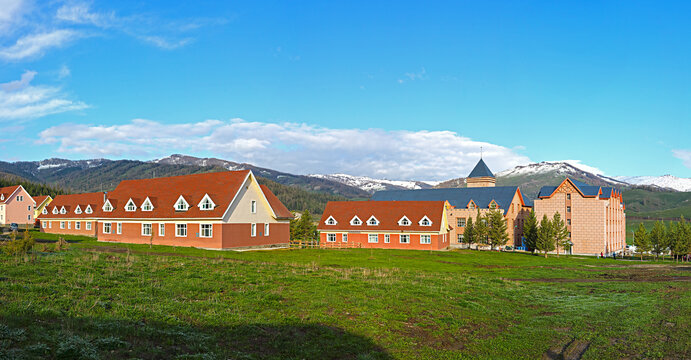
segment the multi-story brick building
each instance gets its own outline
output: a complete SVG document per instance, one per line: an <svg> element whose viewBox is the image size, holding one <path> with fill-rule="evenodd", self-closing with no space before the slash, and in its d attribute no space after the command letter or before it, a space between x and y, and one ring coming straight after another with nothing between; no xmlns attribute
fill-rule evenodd
<svg viewBox="0 0 691 360"><path fill-rule="evenodd" d="M96 236L99 241L134 243L150 243L164 245L216 248L252 247L285 244L289 243L291 213L267 187L259 184L250 170L199 174L140 180L123 180L111 193L99 193L57 196L41 216L41 229L46 232L61 233L76 233L75 225L82 231L88 230L80 223L89 218L89 236ZM86 209L88 205L90 212L87 217Z"/></svg>
<svg viewBox="0 0 691 360"><path fill-rule="evenodd" d="M449 246L449 227L447 221L446 210L449 204L442 201L331 201L327 205L317 228L320 233L320 246L325 247L334 246L372 248L434 250L444 249Z"/></svg>
<svg viewBox="0 0 691 360"><path fill-rule="evenodd" d="M625 209L621 192L609 187L591 186L573 179L565 179L559 186L546 186L541 189L534 203L535 210L538 221L545 215L550 218L557 212L559 212L569 231L572 245L571 254L609 254L623 250L626 244L625 237L626 218Z"/></svg>
<svg viewBox="0 0 691 360"><path fill-rule="evenodd" d="M6 187L0 188L0 225L5 225L13 223L20 224L33 224L35 220L34 213L35 202L29 193L20 185Z"/></svg>
<svg viewBox="0 0 691 360"><path fill-rule="evenodd" d="M507 246L522 246L522 237L524 220L530 212L532 204L529 200L524 198L518 186L495 187L496 181L495 177L481 159L466 180L468 188L455 188L381 191L374 194L371 200L378 201L447 201L450 205L446 212L447 220L451 227L451 246L457 246L465 242L463 238L467 221L470 217L476 222L478 211L482 216L493 210L501 211L507 223L507 230L509 238Z"/></svg>

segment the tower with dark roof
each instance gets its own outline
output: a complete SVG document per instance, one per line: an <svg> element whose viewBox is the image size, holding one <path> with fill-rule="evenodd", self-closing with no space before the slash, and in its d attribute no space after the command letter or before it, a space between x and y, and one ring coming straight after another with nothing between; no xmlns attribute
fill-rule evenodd
<svg viewBox="0 0 691 360"><path fill-rule="evenodd" d="M494 175L490 170L482 159L482 157L466 179L467 187L471 188L476 187L496 187L496 179Z"/></svg>

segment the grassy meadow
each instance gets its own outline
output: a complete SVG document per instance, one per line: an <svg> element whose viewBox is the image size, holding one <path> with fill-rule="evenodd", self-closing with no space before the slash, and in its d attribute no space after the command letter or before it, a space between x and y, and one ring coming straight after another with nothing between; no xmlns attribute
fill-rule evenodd
<svg viewBox="0 0 691 360"><path fill-rule="evenodd" d="M127 359L414 359L550 359L691 358L691 266L665 262L643 262L561 256L545 258L526 254L473 251L469 250L441 252L390 250L330 250L216 251L158 246L99 243L89 238L69 237L74 242L67 251L51 252L51 245L37 244L38 254L18 257L0 255L0 358Z"/></svg>

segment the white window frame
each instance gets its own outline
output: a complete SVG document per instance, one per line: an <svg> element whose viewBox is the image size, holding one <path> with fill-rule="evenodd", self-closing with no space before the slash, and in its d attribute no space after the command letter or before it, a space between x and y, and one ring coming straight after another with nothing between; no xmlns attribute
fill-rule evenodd
<svg viewBox="0 0 691 360"><path fill-rule="evenodd" d="M199 202L198 206L200 210L207 211L213 210L216 206L216 205L208 194L205 194L201 201Z"/></svg>
<svg viewBox="0 0 691 360"><path fill-rule="evenodd" d="M137 209L137 207L133 200L130 198L126 204L125 207L125 211L128 212L135 212Z"/></svg>
<svg viewBox="0 0 691 360"><path fill-rule="evenodd" d="M158 235L161 236L165 236L165 223L159 223Z"/></svg>
<svg viewBox="0 0 691 360"><path fill-rule="evenodd" d="M54 206L52 212L54 214L58 214L59 212L58 208L56 207L58 206Z"/></svg>
<svg viewBox="0 0 691 360"><path fill-rule="evenodd" d="M103 206L102 209L104 212L111 212L115 209L114 208L110 202L111 201L107 200L106 201Z"/></svg>
<svg viewBox="0 0 691 360"><path fill-rule="evenodd" d="M60 221L60 229L65 229L65 221Z"/></svg>
<svg viewBox="0 0 691 360"><path fill-rule="evenodd" d="M379 221L373 214L366 222L368 226L377 226L379 225Z"/></svg>
<svg viewBox="0 0 691 360"><path fill-rule="evenodd" d="M420 237L420 244L425 244L423 245L430 244L431 244L431 235L427 234L421 234ZM423 242L423 237L426 240L424 241Z"/></svg>
<svg viewBox="0 0 691 360"><path fill-rule="evenodd" d="M71 222L69 221L67 221L67 229L71 229Z"/></svg>
<svg viewBox="0 0 691 360"><path fill-rule="evenodd" d="M79 221L75 221L75 229L77 230L81 230L81 222Z"/></svg>
<svg viewBox="0 0 691 360"><path fill-rule="evenodd" d="M257 201L255 200L251 200L251 213L256 214L257 212Z"/></svg>
<svg viewBox="0 0 691 360"><path fill-rule="evenodd" d="M265 223L264 226L264 236L269 236L270 226L270 224L269 223Z"/></svg>
<svg viewBox="0 0 691 360"><path fill-rule="evenodd" d="M49 228L52 229L52 221L49 221Z"/></svg>
<svg viewBox="0 0 691 360"><path fill-rule="evenodd" d="M116 234L122 234L122 224L123 223L120 222L116 223Z"/></svg>
<svg viewBox="0 0 691 360"><path fill-rule="evenodd" d="M86 230L91 230L92 226L90 221L88 222L86 222Z"/></svg>
<svg viewBox="0 0 691 360"><path fill-rule="evenodd" d="M337 225L338 223L333 216L329 216L325 222L326 225Z"/></svg>
<svg viewBox="0 0 691 360"><path fill-rule="evenodd" d="M67 213L67 212L64 206L62 206L60 210L60 214L64 214L63 215Z"/></svg>
<svg viewBox="0 0 691 360"><path fill-rule="evenodd" d="M47 208L45 206L42 210L42 214L46 215L47 214L48 214Z"/></svg>
<svg viewBox="0 0 691 360"><path fill-rule="evenodd" d="M108 222L104 222L103 225L103 233L106 234L110 234L112 230L112 223Z"/></svg>
<svg viewBox="0 0 691 360"><path fill-rule="evenodd" d="M399 237L399 243L404 244L410 244L410 235L408 234L400 234ZM408 240L405 242L403 242L403 239L404 237Z"/></svg>
<svg viewBox="0 0 691 360"><path fill-rule="evenodd" d="M175 236L178 237L187 237L187 224L185 223L176 223L175 225L176 229ZM181 235L181 230L184 230L184 235Z"/></svg>
<svg viewBox="0 0 691 360"><path fill-rule="evenodd" d="M257 228L256 223L252 223L251 226L251 237L256 237L257 232Z"/></svg>
<svg viewBox="0 0 691 360"><path fill-rule="evenodd" d="M47 228L47 222L42 221L41 224L42 224L42 228L45 228L43 229Z"/></svg>
<svg viewBox="0 0 691 360"><path fill-rule="evenodd" d="M390 243L390 234L385 234L384 237L384 243Z"/></svg>
<svg viewBox="0 0 691 360"><path fill-rule="evenodd" d="M347 233L343 233L342 236L342 241L343 243L347 243L348 241L348 235Z"/></svg>
<svg viewBox="0 0 691 360"><path fill-rule="evenodd" d="M355 226L359 226L363 224L362 220L356 215L350 221L350 225ZM355 222L357 221L358 223Z"/></svg>
<svg viewBox="0 0 691 360"><path fill-rule="evenodd" d="M200 224L199 227L199 236L202 238L212 238L213 236L213 224ZM208 230L208 235L205 235L205 230Z"/></svg>
<svg viewBox="0 0 691 360"><path fill-rule="evenodd" d="M412 223L408 217L404 215L400 220L399 218L398 225L401 226L410 226ZM407 224L405 223L407 220Z"/></svg>
<svg viewBox="0 0 691 360"><path fill-rule="evenodd" d="M336 234L334 233L328 233L327 236L326 241L329 242L336 242Z"/></svg>
<svg viewBox="0 0 691 360"><path fill-rule="evenodd" d="M92 214L93 212L93 211L90 205L88 205L85 210L85 213L88 214Z"/></svg>
<svg viewBox="0 0 691 360"><path fill-rule="evenodd" d="M378 234L368 234L368 243L378 243Z"/></svg>
<svg viewBox="0 0 691 360"><path fill-rule="evenodd" d="M141 211L145 211L149 212L154 210L154 207L149 197L147 197L140 207ZM147 206L148 204L148 209L146 208Z"/></svg>
<svg viewBox="0 0 691 360"><path fill-rule="evenodd" d="M153 232L153 227L152 223L142 223L141 226L141 235L144 236L152 236ZM148 229L148 233L144 230L147 229Z"/></svg>
<svg viewBox="0 0 691 360"><path fill-rule="evenodd" d="M432 221L425 215L419 222L418 224L421 226L432 226ZM426 219L428 223L429 224L425 225L423 224Z"/></svg>
<svg viewBox="0 0 691 360"><path fill-rule="evenodd" d="M178 199L176 201L174 205L175 212L176 211L186 211L189 209L189 205L182 195L180 195ZM184 205L182 207L178 206L180 205ZM177 235L177 231L176 229L176 233Z"/></svg>
<svg viewBox="0 0 691 360"><path fill-rule="evenodd" d="M78 204L77 207L76 207L74 212L76 213L74 214L81 214L82 212L81 208Z"/></svg>

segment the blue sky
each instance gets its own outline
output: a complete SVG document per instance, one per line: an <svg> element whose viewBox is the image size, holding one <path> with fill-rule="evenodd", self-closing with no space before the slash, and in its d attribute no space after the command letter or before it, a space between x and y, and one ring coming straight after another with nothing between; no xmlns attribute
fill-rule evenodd
<svg viewBox="0 0 691 360"><path fill-rule="evenodd" d="M691 42L690 5L686 2L381 2L180 2L113 2L0 0L0 161L37 160L53 157L80 159L93 157L151 159L175 153L218 157L296 173L346 173L396 179L440 180L466 175L477 160L481 146L487 163L495 171L530 162L570 160L594 167L608 175L673 175L691 178Z"/></svg>

